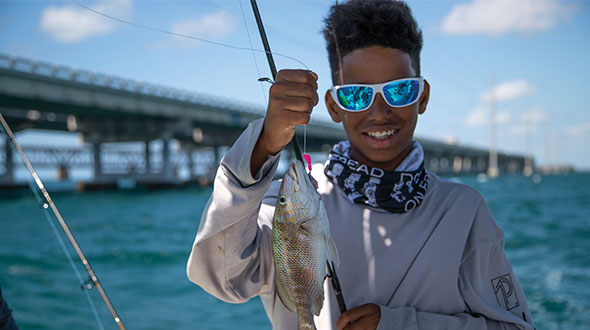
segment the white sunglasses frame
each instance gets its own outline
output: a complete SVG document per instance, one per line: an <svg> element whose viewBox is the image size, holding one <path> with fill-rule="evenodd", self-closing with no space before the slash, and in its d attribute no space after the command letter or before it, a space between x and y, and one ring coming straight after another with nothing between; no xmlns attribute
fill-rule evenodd
<svg viewBox="0 0 590 330"><path fill-rule="evenodd" d="M354 113L358 112L362 112L367 110L371 107L374 102L376 98L378 93L380 93L388 106L396 108L400 108L409 106L417 102L420 98L424 90L424 79L421 75L420 77L415 77L398 79L378 84L355 84L335 85L330 88L330 93L333 99L337 106L343 110ZM418 81L419 83L419 90L418 95L415 100L408 104L400 106L397 106L389 104L384 96L383 87L396 82L403 81L409 81L407 80ZM361 110L352 110L344 108L340 103L338 99L337 92L340 89L347 87L369 87L373 89L374 93L370 103L365 109Z"/></svg>

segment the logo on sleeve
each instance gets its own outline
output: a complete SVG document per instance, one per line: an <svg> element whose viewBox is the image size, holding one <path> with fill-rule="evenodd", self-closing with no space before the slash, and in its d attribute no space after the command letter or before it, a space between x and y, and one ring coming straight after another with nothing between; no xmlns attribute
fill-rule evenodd
<svg viewBox="0 0 590 330"><path fill-rule="evenodd" d="M504 275L497 277L491 280L492 284L499 306L507 310L511 310L519 306L519 301L510 275L509 273Z"/></svg>

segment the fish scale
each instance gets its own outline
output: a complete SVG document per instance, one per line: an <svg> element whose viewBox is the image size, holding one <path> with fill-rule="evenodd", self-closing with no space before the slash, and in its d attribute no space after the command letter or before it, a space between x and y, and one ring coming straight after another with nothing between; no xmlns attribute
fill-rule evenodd
<svg viewBox="0 0 590 330"><path fill-rule="evenodd" d="M316 329L313 320L313 315L319 315L323 302L323 285L326 275L326 261L339 263L338 257L334 243L330 236L329 225L325 207L305 170L302 161L295 161L283 177L283 181L280 188L273 221L272 239L275 270L275 281L278 295L284 306L292 312L297 314L298 329Z"/></svg>

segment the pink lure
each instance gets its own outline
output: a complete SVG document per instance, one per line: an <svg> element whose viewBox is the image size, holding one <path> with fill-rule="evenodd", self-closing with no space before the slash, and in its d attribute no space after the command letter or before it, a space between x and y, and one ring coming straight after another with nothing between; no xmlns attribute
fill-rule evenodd
<svg viewBox="0 0 590 330"><path fill-rule="evenodd" d="M308 167L308 169L311 173L312 168L311 163L311 158L309 154L303 154L303 158L306 160Z"/></svg>

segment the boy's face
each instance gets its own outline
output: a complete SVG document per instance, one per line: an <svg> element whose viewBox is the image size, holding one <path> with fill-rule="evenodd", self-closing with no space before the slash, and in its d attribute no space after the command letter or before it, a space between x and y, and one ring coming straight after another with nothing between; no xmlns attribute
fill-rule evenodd
<svg viewBox="0 0 590 330"><path fill-rule="evenodd" d="M429 96L429 84L424 80L424 90L418 101L411 105L399 108L390 107L385 101L380 92L376 95L373 103L369 109L361 112L351 112L343 110L336 104L328 91L325 96L326 105L332 118L335 122L342 122L351 145L351 158L367 165L387 170L394 170L411 150L413 134L417 121L417 116L425 111ZM416 77L409 54L396 49L378 46L372 46L354 50L342 58L342 84L352 84L356 83L371 84L376 84L403 78ZM374 137L375 133L380 133L380 138Z"/></svg>

